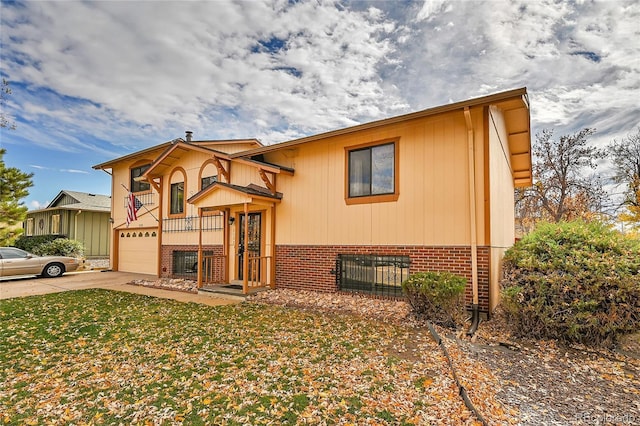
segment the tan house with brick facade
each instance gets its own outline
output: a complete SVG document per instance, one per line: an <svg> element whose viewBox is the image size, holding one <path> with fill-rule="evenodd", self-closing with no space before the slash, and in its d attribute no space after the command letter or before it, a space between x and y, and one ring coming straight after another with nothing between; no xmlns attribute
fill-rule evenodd
<svg viewBox="0 0 640 426"><path fill-rule="evenodd" d="M446 270L468 277L467 301L487 313L497 305L501 255L514 241L514 187L531 185L530 115L526 89L522 88L264 147L255 139L241 140L193 141L189 131L185 139L176 139L93 167L112 173L113 224L112 265L116 270L148 273L160 276L193 276L201 286L236 285L246 291L262 286L330 291L358 291L384 296L400 296L400 283L411 271ZM138 219L127 226L126 209L129 188L139 201Z"/></svg>

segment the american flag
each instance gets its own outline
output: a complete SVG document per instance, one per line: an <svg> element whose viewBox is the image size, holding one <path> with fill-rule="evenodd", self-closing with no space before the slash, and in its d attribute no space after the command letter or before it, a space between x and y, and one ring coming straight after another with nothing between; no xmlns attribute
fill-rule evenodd
<svg viewBox="0 0 640 426"><path fill-rule="evenodd" d="M137 211L142 207L142 203L136 198L134 194L130 192L128 196L127 205L127 214L126 223L128 228L130 223L137 220Z"/></svg>

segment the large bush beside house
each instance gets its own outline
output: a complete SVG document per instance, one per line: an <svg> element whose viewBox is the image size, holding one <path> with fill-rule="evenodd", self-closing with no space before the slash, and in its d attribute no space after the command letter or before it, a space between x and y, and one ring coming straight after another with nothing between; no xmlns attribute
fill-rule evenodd
<svg viewBox="0 0 640 426"><path fill-rule="evenodd" d="M504 278L502 282L502 301L508 324L512 327L516 335L538 338L551 338L590 345L613 345L621 335L638 331L640 324L640 241L625 236L601 223L576 221L556 224L542 224L507 251L504 260Z"/></svg>
<svg viewBox="0 0 640 426"><path fill-rule="evenodd" d="M84 253L84 247L81 242L64 238L60 238L52 241L46 242L32 248L32 253L42 256L47 255L52 255L76 257L82 257Z"/></svg>
<svg viewBox="0 0 640 426"><path fill-rule="evenodd" d="M46 243L48 243L57 239L64 238L64 236L59 235L47 234L49 235L27 236L22 235L15 241L14 246L21 249L35 254L35 248Z"/></svg>
<svg viewBox="0 0 640 426"><path fill-rule="evenodd" d="M463 314L463 301L462 297L466 286L466 279L447 272L419 272L411 275L402 283L402 287L413 310L416 314L443 326L454 327L461 322Z"/></svg>

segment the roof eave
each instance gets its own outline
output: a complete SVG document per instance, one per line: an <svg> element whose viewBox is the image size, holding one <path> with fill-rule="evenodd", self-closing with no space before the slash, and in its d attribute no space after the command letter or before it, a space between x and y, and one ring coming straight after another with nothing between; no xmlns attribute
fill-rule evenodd
<svg viewBox="0 0 640 426"><path fill-rule="evenodd" d="M163 150L170 146L178 140L183 140L179 138L177 139L160 144L120 157L114 159L109 161L92 166L93 169L98 170L110 169L116 164L120 162L132 159L149 154L157 150Z"/></svg>
<svg viewBox="0 0 640 426"><path fill-rule="evenodd" d="M262 147L236 153L231 155L232 158L244 157L248 157L274 151L328 138L352 133L397 123L426 117L462 109L466 107L474 107L492 104L513 98L521 98L528 105L528 100L526 87L520 88L481 97L435 107L411 113L340 129Z"/></svg>

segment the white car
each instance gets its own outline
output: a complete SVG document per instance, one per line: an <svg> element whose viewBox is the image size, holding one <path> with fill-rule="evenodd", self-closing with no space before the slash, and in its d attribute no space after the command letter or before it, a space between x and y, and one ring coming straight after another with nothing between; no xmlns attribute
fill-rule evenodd
<svg viewBox="0 0 640 426"><path fill-rule="evenodd" d="M45 277L58 277L66 272L75 271L79 266L79 262L77 258L62 256L38 256L17 248L11 247L0 247L0 277L24 275L39 275Z"/></svg>

